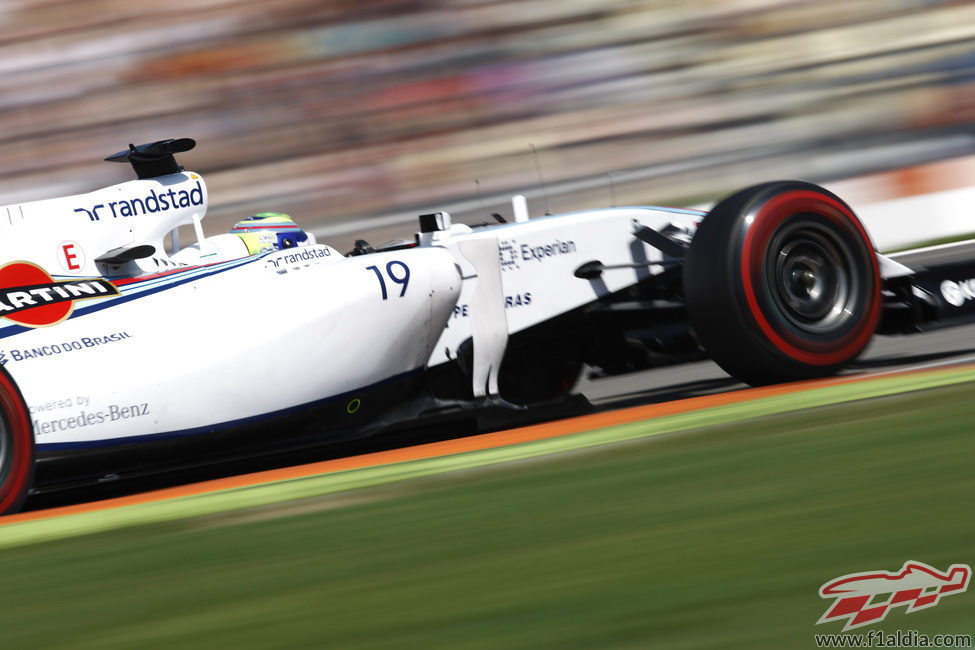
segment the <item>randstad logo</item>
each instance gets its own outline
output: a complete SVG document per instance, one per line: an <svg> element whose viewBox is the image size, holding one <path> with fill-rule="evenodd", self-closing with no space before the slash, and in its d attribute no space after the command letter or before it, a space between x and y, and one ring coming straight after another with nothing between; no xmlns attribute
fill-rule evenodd
<svg viewBox="0 0 975 650"><path fill-rule="evenodd" d="M197 180L194 187L190 189L176 190L171 188L163 192L158 192L154 189L150 190L149 194L142 198L121 199L103 204L97 204L90 208L76 208L73 212L86 214L91 221L99 221L102 217L110 214L113 218L128 217L165 211L172 209L203 205L204 200L201 182Z"/></svg>

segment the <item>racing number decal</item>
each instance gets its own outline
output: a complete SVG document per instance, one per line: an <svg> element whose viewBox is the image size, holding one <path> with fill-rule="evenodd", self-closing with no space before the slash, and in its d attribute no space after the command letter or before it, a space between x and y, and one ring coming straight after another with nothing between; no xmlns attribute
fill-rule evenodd
<svg viewBox="0 0 975 650"><path fill-rule="evenodd" d="M403 287L398 297L403 297L406 292L410 277L410 271L408 266L403 262L394 260L387 263L385 268L386 274L393 283L401 285ZM374 272L379 281L383 300L388 300L388 295L386 282L383 274L379 268L375 266L369 266L365 268ZM399 272L395 271L397 268L402 270Z"/></svg>

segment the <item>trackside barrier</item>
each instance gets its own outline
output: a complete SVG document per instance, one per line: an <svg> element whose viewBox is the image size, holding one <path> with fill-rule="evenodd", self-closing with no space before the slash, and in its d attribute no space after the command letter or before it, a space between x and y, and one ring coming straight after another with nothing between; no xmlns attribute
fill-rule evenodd
<svg viewBox="0 0 975 650"><path fill-rule="evenodd" d="M897 250L930 241L975 235L975 156L969 156L829 183L825 186L848 202L855 210L870 232L876 246L881 251Z"/></svg>
<svg viewBox="0 0 975 650"><path fill-rule="evenodd" d="M825 187L850 204L867 228L878 250L884 252L908 248L937 240L975 238L975 155L886 172L821 183ZM709 210L711 205L693 206L698 209Z"/></svg>

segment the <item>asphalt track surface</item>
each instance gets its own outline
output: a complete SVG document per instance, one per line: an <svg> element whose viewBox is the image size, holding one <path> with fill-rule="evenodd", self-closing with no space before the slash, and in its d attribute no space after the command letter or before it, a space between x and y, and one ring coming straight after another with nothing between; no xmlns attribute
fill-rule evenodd
<svg viewBox="0 0 975 650"><path fill-rule="evenodd" d="M683 399L708 394L744 390L747 386L731 378L712 362L707 360L641 372L624 376L581 381L576 389L601 408L619 408L643 404ZM878 375L907 370L920 370L975 362L975 325L966 325L907 336L876 336L864 354L842 372L840 376L859 376Z"/></svg>
<svg viewBox="0 0 975 650"><path fill-rule="evenodd" d="M240 485L244 474L267 471L267 480L280 480L288 475L289 467L311 463L323 463L321 470L334 471L361 466L368 454L377 463L407 460L423 450L444 443L449 454L464 451L468 443L451 443L445 433L408 432L391 436L381 436L339 444L319 450L286 454L274 459L253 459L216 466L179 471L152 477L33 497L26 503L30 518L57 514L57 509L77 507L88 502L118 499L118 505L149 499L184 495L202 489L193 485L209 481L214 490ZM611 419L622 409L659 405L711 395L726 394L730 400L746 398L733 395L749 388L726 375L715 363L705 360L616 377L600 378L584 377L574 390L585 396ZM975 324L906 336L877 336L863 355L841 374L848 377L868 377L909 370L919 370L975 363ZM935 249L921 258L911 258L912 263L975 253L975 246L960 250ZM496 441L487 443L515 444L523 441L507 432L500 432ZM577 426L554 427L550 435L565 435L579 431ZM691 400L686 406L670 403L664 410L693 408L708 401ZM804 386L794 386L786 390L802 390ZM645 410L648 417L657 411ZM111 501L102 505L111 508Z"/></svg>
<svg viewBox="0 0 975 650"><path fill-rule="evenodd" d="M745 389L745 385L733 380L711 361L701 361L613 378L606 378L596 381L583 381L576 388L597 405L609 408L680 399L706 394ZM865 352L841 374L846 375L880 374L902 370L934 368L940 366L975 362L975 324L925 332L921 334L888 336L875 336ZM895 260L916 269L962 260L975 260L975 243L965 243L960 245L935 246L909 253L891 255Z"/></svg>

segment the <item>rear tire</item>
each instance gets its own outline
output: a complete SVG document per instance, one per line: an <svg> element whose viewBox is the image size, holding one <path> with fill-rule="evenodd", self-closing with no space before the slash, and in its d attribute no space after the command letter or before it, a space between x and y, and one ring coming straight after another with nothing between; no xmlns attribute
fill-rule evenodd
<svg viewBox="0 0 975 650"><path fill-rule="evenodd" d="M731 375L753 386L832 375L864 350L877 326L881 315L880 278L876 256L868 233L847 204L823 188L799 181L782 181L753 186L720 202L704 219L693 238L686 259L683 282L690 323L706 353Z"/></svg>
<svg viewBox="0 0 975 650"><path fill-rule="evenodd" d="M26 497L33 478L35 445L31 422L24 399L10 375L0 367L0 514L15 512L20 508Z"/></svg>

